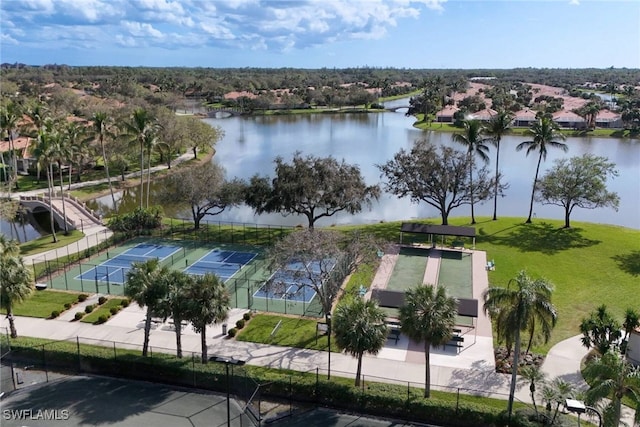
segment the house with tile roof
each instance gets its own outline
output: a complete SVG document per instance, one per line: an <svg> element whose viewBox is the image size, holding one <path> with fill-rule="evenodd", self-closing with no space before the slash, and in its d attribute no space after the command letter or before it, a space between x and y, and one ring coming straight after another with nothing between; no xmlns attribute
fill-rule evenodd
<svg viewBox="0 0 640 427"><path fill-rule="evenodd" d="M562 128L584 129L586 127L586 123L585 119L581 117L577 114L571 111L561 110L554 113L552 117L555 122Z"/></svg>
<svg viewBox="0 0 640 427"><path fill-rule="evenodd" d="M595 122L596 127L603 128L622 128L623 124L622 119L620 114L613 112L609 110L601 110L596 117Z"/></svg>

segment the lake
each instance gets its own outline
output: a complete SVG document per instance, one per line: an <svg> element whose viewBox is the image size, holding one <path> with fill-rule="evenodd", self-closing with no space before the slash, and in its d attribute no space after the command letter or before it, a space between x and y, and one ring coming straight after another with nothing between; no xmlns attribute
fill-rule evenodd
<svg viewBox="0 0 640 427"><path fill-rule="evenodd" d="M376 165L388 161L400 148L409 148L415 140L425 138L433 143L463 148L452 140L450 133L418 130L412 127L415 119L404 115L402 110L398 112L363 114L323 114L216 118L204 120L209 124L219 126L225 131L225 137L217 144L215 160L225 166L228 177L248 178L257 173L272 176L274 167L273 159L278 155L289 161L295 151L318 156L333 156L359 166L368 184L380 183L380 173ZM565 140L570 149L567 153L551 149L546 160L541 166L541 176L555 159L591 153L607 157L618 166L619 176L609 181L609 189L618 193L621 199L619 209L574 210L572 220L612 224L640 229L640 141L590 137L572 138ZM527 216L531 189L537 158L515 150L516 145L528 138L518 136L505 136L501 145L500 168L509 187L498 203L498 216ZM438 211L424 203L414 205L408 200L385 194L372 208L356 215L340 214L319 220L317 226L337 224L368 223L419 218L439 218ZM241 206L206 219L212 220L279 225L307 224L305 217L274 214L255 215L249 207ZM541 218L563 219L564 210L560 207L535 203L534 208L535 216ZM491 216L493 211L492 201L476 207L476 216ZM110 197L104 197L97 200L92 207L107 213ZM451 217L470 216L470 206L464 206L453 211ZM119 195L128 201L124 204L135 206L136 189L131 189L128 194ZM168 214L189 218L189 210L168 208ZM488 167L494 171L495 151L491 151ZM392 105L408 105L407 100L399 100Z"/></svg>

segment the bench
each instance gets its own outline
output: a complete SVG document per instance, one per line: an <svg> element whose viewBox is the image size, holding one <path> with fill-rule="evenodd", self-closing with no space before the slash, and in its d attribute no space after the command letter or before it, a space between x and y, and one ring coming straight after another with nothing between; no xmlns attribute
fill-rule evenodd
<svg viewBox="0 0 640 427"><path fill-rule="evenodd" d="M395 342L396 345L400 337L400 330L398 329L390 329L389 332L387 339L393 339Z"/></svg>
<svg viewBox="0 0 640 427"><path fill-rule="evenodd" d="M448 346L455 347L459 352L459 349L463 347L464 337L458 335L454 335L444 346L444 347Z"/></svg>

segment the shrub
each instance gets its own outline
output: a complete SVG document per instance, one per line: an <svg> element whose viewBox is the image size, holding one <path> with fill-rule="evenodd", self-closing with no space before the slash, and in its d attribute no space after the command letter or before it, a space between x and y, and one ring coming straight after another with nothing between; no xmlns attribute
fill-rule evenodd
<svg viewBox="0 0 640 427"><path fill-rule="evenodd" d="M137 208L132 212L115 217L110 220L108 225L113 231L134 232L143 232L160 227L162 219L162 209L156 205L147 209L141 208Z"/></svg>
<svg viewBox="0 0 640 427"><path fill-rule="evenodd" d="M121 302L121 306L124 307L128 307L130 303L131 302L127 299L123 299Z"/></svg>
<svg viewBox="0 0 640 427"><path fill-rule="evenodd" d="M75 320L79 320L83 318L85 314L86 313L82 312L78 311L80 312L76 312L74 318Z"/></svg>
<svg viewBox="0 0 640 427"><path fill-rule="evenodd" d="M251 317L251 313L249 312L247 312L243 314L243 318L245 321L249 321Z"/></svg>
<svg viewBox="0 0 640 427"><path fill-rule="evenodd" d="M102 315L101 314L96 322L96 324L102 324L106 322L108 320L109 316L105 314Z"/></svg>
<svg viewBox="0 0 640 427"><path fill-rule="evenodd" d="M104 304L107 300L107 298L103 296L100 296L98 300L98 304L100 305Z"/></svg>
<svg viewBox="0 0 640 427"><path fill-rule="evenodd" d="M88 297L88 295L84 294L79 294L78 297L78 301L80 302L84 302Z"/></svg>
<svg viewBox="0 0 640 427"><path fill-rule="evenodd" d="M57 318L60 314L61 313L57 310L53 310L51 314L51 318Z"/></svg>
<svg viewBox="0 0 640 427"><path fill-rule="evenodd" d="M92 304L89 305L85 307L85 311L87 314L92 312L94 308L94 305L90 305Z"/></svg>
<svg viewBox="0 0 640 427"><path fill-rule="evenodd" d="M114 315L118 313L119 309L118 307L111 307L110 310L111 315Z"/></svg>
<svg viewBox="0 0 640 427"><path fill-rule="evenodd" d="M242 319L241 319L237 321L236 324L237 329L242 329L245 325L245 321Z"/></svg>
<svg viewBox="0 0 640 427"><path fill-rule="evenodd" d="M232 328L228 330L228 336L231 338L235 337L236 333L237 335L237 330L236 328Z"/></svg>
<svg viewBox="0 0 640 427"><path fill-rule="evenodd" d="M67 310L71 308L73 304L68 302L64 304L64 308Z"/></svg>

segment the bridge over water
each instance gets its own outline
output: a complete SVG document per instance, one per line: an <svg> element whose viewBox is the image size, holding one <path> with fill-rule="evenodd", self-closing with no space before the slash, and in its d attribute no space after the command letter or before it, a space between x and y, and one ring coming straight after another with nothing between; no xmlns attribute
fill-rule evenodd
<svg viewBox="0 0 640 427"><path fill-rule="evenodd" d="M36 213L45 211L52 213L56 222L61 229L65 229L65 222L69 229L76 229L84 232L84 229L102 225L102 218L95 212L87 207L84 203L73 197L68 195L64 195L64 207L63 204L63 199L61 194L55 193L51 200L51 204L48 196L41 195L25 196L20 195L20 204L30 211Z"/></svg>
<svg viewBox="0 0 640 427"><path fill-rule="evenodd" d="M228 114L232 116L238 116L242 115L242 111L240 108L224 107L218 107L220 108L215 108L207 110L207 116L210 118L215 118L218 113Z"/></svg>

